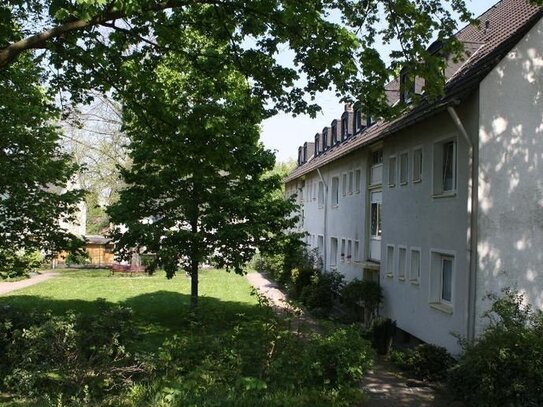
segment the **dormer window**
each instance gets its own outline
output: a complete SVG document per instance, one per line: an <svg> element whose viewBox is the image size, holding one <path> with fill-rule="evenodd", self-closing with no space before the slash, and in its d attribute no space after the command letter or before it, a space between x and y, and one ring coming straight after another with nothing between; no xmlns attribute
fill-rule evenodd
<svg viewBox="0 0 543 407"><path fill-rule="evenodd" d="M357 109L357 110L354 111L354 117L353 134L357 134L362 128L362 116L361 111Z"/></svg>
<svg viewBox="0 0 543 407"><path fill-rule="evenodd" d="M333 146L337 144L338 142L337 122L337 121L338 120L334 120L332 123L331 132L331 145Z"/></svg>
<svg viewBox="0 0 543 407"><path fill-rule="evenodd" d="M348 115L344 115L344 116L341 121L342 122L341 129L342 129L341 136L341 141L344 141L348 136Z"/></svg>
<svg viewBox="0 0 543 407"><path fill-rule="evenodd" d="M330 145L329 144L329 128L327 127L325 127L322 132L322 150L323 152L329 149Z"/></svg>
<svg viewBox="0 0 543 407"><path fill-rule="evenodd" d="M302 147L300 146L298 150L298 166L302 165L303 161L302 151Z"/></svg>
<svg viewBox="0 0 543 407"><path fill-rule="evenodd" d="M415 93L415 81L413 75L409 72L407 68L403 68L400 74L400 99L401 103L408 104L412 101L413 96Z"/></svg>
<svg viewBox="0 0 543 407"><path fill-rule="evenodd" d="M375 120L373 116L369 114L368 115L366 121L366 126L369 127L375 123Z"/></svg>
<svg viewBox="0 0 543 407"><path fill-rule="evenodd" d="M321 151L320 148L320 135L318 132L315 136L314 141L315 139L314 148L314 154L315 156L319 155Z"/></svg>

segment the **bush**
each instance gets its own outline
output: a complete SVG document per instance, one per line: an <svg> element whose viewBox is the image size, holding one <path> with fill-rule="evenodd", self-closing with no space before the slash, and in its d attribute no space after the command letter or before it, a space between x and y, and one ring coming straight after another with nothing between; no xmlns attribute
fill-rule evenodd
<svg viewBox="0 0 543 407"><path fill-rule="evenodd" d="M391 320L390 318L375 318L372 322L370 329L370 334L372 342L372 346L376 349L379 354L385 355L389 352L395 332L396 328L396 322Z"/></svg>
<svg viewBox="0 0 543 407"><path fill-rule="evenodd" d="M82 253L69 253L65 259L65 263L68 265L80 265L89 264L90 262L90 258L88 254L89 253L84 252Z"/></svg>
<svg viewBox="0 0 543 407"><path fill-rule="evenodd" d="M70 312L61 316L54 315L49 312L27 312L10 308L4 309L0 317L0 382L4 389L20 396L29 397L61 394L74 397L84 396L88 397L121 392L127 385L132 384L135 377L146 374L150 371L150 365L140 361L126 350L126 346L135 339L136 334L133 328L132 310L124 307L108 305L103 301L97 301L97 314L85 315Z"/></svg>
<svg viewBox="0 0 543 407"><path fill-rule="evenodd" d="M494 302L485 316L489 323L488 327L473 344L463 343L464 351L457 365L451 371L449 381L450 387L455 397L469 406L543 406L543 314L539 311L534 311L531 307L524 305L524 297L516 292L506 289L501 298L491 297Z"/></svg>
<svg viewBox="0 0 543 407"><path fill-rule="evenodd" d="M382 301L383 297L381 286L376 282L370 281L363 281L356 279L345 285L341 292L341 298L346 307L355 314L358 320L370 323L373 318L377 313L379 305ZM365 310L366 315L363 314Z"/></svg>
<svg viewBox="0 0 543 407"><path fill-rule="evenodd" d="M43 264L43 256L38 252L33 252L25 253L21 251L15 252L8 250L0 249L0 280L4 279L8 279L27 276L31 272L35 271Z"/></svg>
<svg viewBox="0 0 543 407"><path fill-rule="evenodd" d="M429 344L421 344L414 348L406 351L393 350L390 354L388 359L401 369L407 372L416 378L423 380L438 381L446 379L448 370L454 365L455 361L445 348Z"/></svg>
<svg viewBox="0 0 543 407"><path fill-rule="evenodd" d="M310 281L310 283L302 288L300 298L301 302L309 308L313 310L319 310L323 312L327 312L332 308L334 301L338 296L342 286L344 278L343 275L335 271L321 273L313 269L313 275Z"/></svg>

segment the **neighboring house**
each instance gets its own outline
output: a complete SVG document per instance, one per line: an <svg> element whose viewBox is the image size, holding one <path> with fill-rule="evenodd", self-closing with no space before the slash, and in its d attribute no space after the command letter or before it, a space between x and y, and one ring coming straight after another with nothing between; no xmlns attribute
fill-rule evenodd
<svg viewBox="0 0 543 407"><path fill-rule="evenodd" d="M89 260L90 264L94 266L108 266L114 264L114 245L111 240L111 239L103 236L95 235L86 235L85 238L85 247Z"/></svg>
<svg viewBox="0 0 543 407"><path fill-rule="evenodd" d="M483 328L481 316L488 306L486 294L510 287L519 289L535 307L543 308L543 130L543 9L523 0L503 0L481 15L479 27L467 26L456 35L466 46L467 59L447 66L445 96L437 102L421 104L394 120L372 122L347 105L340 120L335 120L298 150L298 166L286 180L286 194L297 194L303 216L299 228L306 232L308 246L318 249L326 270L336 269L349 279L362 278L378 280L383 287L385 298L382 313L397 321L398 327L421 340L443 346L453 352L460 350L457 340L451 333L473 339ZM403 77L386 86L390 103L409 102L411 90L402 88Z"/></svg>

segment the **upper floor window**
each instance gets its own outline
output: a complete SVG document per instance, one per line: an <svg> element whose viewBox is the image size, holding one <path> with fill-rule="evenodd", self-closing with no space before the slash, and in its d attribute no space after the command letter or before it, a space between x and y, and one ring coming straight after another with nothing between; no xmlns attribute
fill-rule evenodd
<svg viewBox="0 0 543 407"><path fill-rule="evenodd" d="M317 156L320 152L320 134L317 133L315 136L314 141L314 155Z"/></svg>
<svg viewBox="0 0 543 407"><path fill-rule="evenodd" d="M422 180L423 161L423 157L422 148L418 148L414 150L413 155L413 182L418 182Z"/></svg>
<svg viewBox="0 0 543 407"><path fill-rule="evenodd" d="M415 93L415 82L414 77L405 67L400 74L400 101L407 104L410 103Z"/></svg>
<svg viewBox="0 0 543 407"><path fill-rule="evenodd" d="M434 195L451 194L456 190L457 184L456 176L457 168L457 143L455 139L439 142L434 145Z"/></svg>
<svg viewBox="0 0 543 407"><path fill-rule="evenodd" d="M406 185L408 181L408 154L409 153L405 152L400 154L400 185Z"/></svg>
<svg viewBox="0 0 543 407"><path fill-rule="evenodd" d="M347 195L347 175L345 172L342 176L342 195L345 196Z"/></svg>
<svg viewBox="0 0 543 407"><path fill-rule="evenodd" d="M324 185L322 181L320 181L318 187L318 204L319 208L323 207L324 205Z"/></svg>
<svg viewBox="0 0 543 407"><path fill-rule="evenodd" d="M348 123L348 114L346 111L343 116L341 120L341 141L344 141L346 138L347 140L349 130Z"/></svg>
<svg viewBox="0 0 543 407"><path fill-rule="evenodd" d="M390 158L389 156L388 175L388 179L389 187L391 187L395 186L396 182L396 156L391 156Z"/></svg>
<svg viewBox="0 0 543 407"><path fill-rule="evenodd" d="M377 150L372 152L370 160L371 164L370 171L370 185L377 185L382 184L383 162L383 155L382 150Z"/></svg>
<svg viewBox="0 0 543 407"><path fill-rule="evenodd" d="M354 113L354 122L353 127L354 125L353 134L354 134L358 133L362 128L363 127L362 120L362 114L360 110L355 110Z"/></svg>
<svg viewBox="0 0 543 407"><path fill-rule="evenodd" d="M327 150L329 147L329 134L328 127L324 128L321 134L322 140L322 150L323 152Z"/></svg>
<svg viewBox="0 0 543 407"><path fill-rule="evenodd" d="M333 123L332 122L331 133L331 144L332 146L336 145L338 141L337 122L335 119Z"/></svg>
<svg viewBox="0 0 543 407"><path fill-rule="evenodd" d="M339 177L334 177L333 176L332 181L331 201L332 206L337 206L339 202Z"/></svg>

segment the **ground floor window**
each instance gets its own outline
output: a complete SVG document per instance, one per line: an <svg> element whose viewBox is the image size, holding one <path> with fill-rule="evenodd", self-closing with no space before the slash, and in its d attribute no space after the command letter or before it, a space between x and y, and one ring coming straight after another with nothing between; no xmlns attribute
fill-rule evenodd
<svg viewBox="0 0 543 407"><path fill-rule="evenodd" d="M431 254L430 295L430 299L431 303L440 305L440 309L452 313L452 306L454 302L454 286L455 264L455 256L453 252L443 251L432 251Z"/></svg>

